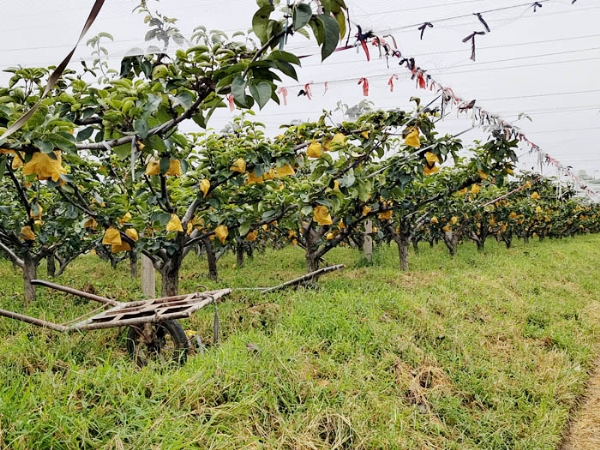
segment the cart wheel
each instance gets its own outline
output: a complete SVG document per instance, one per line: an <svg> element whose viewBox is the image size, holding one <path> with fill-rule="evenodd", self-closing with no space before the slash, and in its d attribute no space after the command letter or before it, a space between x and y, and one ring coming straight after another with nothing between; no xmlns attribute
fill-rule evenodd
<svg viewBox="0 0 600 450"><path fill-rule="evenodd" d="M186 362L189 343L183 328L176 320L169 320L156 323L149 323L138 325L130 326L127 337L127 351L139 366L146 366L150 360L165 362L173 362L182 365Z"/></svg>

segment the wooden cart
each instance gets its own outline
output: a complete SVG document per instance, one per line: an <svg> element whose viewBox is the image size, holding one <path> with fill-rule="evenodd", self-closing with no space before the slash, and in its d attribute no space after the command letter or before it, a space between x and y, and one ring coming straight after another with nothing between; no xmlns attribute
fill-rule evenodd
<svg viewBox="0 0 600 450"><path fill-rule="evenodd" d="M127 337L127 351L139 365L145 365L150 359L172 361L183 364L187 357L189 343L183 328L177 319L188 318L193 313L213 303L230 293L232 289L225 289L131 302L122 302L42 280L33 280L32 284L46 287L102 303L101 311L96 310L66 323L59 324L1 309L0 315L60 332L75 332L129 326Z"/></svg>
<svg viewBox="0 0 600 450"><path fill-rule="evenodd" d="M232 289L224 289L131 302L122 302L42 280L33 280L32 284L49 288L101 303L101 307L85 315L65 323L59 324L6 310L0 309L0 316L3 316L60 332L75 332L120 327L129 327L127 337L127 351L137 364L143 366L151 360L168 361L182 364L186 361L190 343L183 328L177 320L189 317L195 312L211 304L231 293ZM331 271L342 269L344 265L326 267L274 287L249 289L265 293L287 288L318 279L322 275Z"/></svg>

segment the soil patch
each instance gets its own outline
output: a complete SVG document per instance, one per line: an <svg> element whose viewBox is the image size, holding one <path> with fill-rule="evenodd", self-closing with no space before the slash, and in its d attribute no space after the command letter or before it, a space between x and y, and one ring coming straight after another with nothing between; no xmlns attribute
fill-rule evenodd
<svg viewBox="0 0 600 450"><path fill-rule="evenodd" d="M579 407L569 425L568 432L559 450L595 450L600 449L600 359L597 359L594 370L592 374L584 397Z"/></svg>

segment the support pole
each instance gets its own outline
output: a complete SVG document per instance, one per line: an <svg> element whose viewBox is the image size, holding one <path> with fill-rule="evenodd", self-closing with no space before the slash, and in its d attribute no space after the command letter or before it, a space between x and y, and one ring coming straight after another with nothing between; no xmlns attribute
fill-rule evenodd
<svg viewBox="0 0 600 450"><path fill-rule="evenodd" d="M155 298L156 296L155 270L151 259L144 255L142 255L142 271L141 288L144 295L149 298Z"/></svg>
<svg viewBox="0 0 600 450"><path fill-rule="evenodd" d="M365 223L365 229L363 249L365 257L370 263L372 259L373 247L373 241L371 236L373 228L372 221L368 219Z"/></svg>

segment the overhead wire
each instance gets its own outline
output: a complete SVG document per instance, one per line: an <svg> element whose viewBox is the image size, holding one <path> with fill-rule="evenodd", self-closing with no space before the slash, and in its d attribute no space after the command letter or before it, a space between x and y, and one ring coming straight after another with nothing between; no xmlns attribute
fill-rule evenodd
<svg viewBox="0 0 600 450"><path fill-rule="evenodd" d="M509 6L485 10L483 11L477 11L481 14L490 14L488 13L503 11L526 7L531 9L532 3L530 2L526 3L523 3L516 5ZM443 18L432 21L432 23L441 23L468 17L471 18L473 17L473 13L469 13L467 14L462 14L451 17ZM424 22L421 22L394 28L387 29L386 32L394 32L413 29L420 26ZM539 3L546 3L552 0L539 0Z"/></svg>
<svg viewBox="0 0 600 450"><path fill-rule="evenodd" d="M545 53L533 55L529 55L509 58L494 60L479 62L476 63L476 67L483 65L492 64L515 61L522 60L526 60L545 57L562 55L567 54L571 54L590 51L600 50L600 47L591 47L586 49L570 50L557 52ZM471 67L475 66L471 63L469 64L465 64L454 66L453 65L452 69L456 68L465 67ZM436 69L442 71L445 69Z"/></svg>
<svg viewBox="0 0 600 450"><path fill-rule="evenodd" d="M600 59L600 55L599 57L595 57L574 59L561 61L545 62L518 65L514 65L503 67L481 68L474 68L469 70L457 71L451 71L443 73L440 73L440 75L451 75L467 73L471 73L491 71L500 70L508 70L524 68L529 67L536 67L553 65L566 64L577 62L595 61Z"/></svg>
<svg viewBox="0 0 600 450"><path fill-rule="evenodd" d="M588 51L600 49L600 47L595 47L587 49L574 50L531 55L532 56L525 56L493 61L479 62L476 65L485 64L490 64L496 62L508 62L512 60L538 58L546 56L553 56L563 54L571 54L583 51ZM566 38L567 39L562 39L542 41L536 41L503 45L497 46L479 47L478 52L482 50L501 48L505 49L514 46L518 46L536 44L545 44L560 41L567 41L570 39ZM442 54L460 53L464 53L464 49L457 49L455 50L442 51L436 52L418 53L414 55L415 58L419 58L425 56L430 56ZM336 62L328 61L326 65L331 66L355 64L355 61L338 61ZM302 65L303 68L317 67L323 64L320 62L319 63L309 64ZM600 34L571 38L571 40L594 37L600 37ZM447 68L453 68L473 65L473 63L469 64L461 65L454 65ZM445 68L437 70L445 70Z"/></svg>

